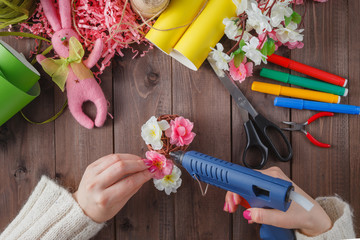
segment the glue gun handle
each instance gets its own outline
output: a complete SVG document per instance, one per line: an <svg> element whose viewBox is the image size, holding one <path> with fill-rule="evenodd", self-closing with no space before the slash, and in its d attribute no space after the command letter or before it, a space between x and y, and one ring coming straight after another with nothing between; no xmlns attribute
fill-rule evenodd
<svg viewBox="0 0 360 240"><path fill-rule="evenodd" d="M295 238L293 230L289 229L280 228L278 227L263 224L260 229L260 238L263 240L294 240Z"/></svg>

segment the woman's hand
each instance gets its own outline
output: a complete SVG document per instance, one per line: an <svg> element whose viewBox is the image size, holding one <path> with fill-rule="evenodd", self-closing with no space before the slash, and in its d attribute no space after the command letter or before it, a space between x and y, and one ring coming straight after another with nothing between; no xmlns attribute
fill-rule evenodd
<svg viewBox="0 0 360 240"><path fill-rule="evenodd" d="M78 189L73 195L74 198L83 210L86 215L90 217L94 221L100 223L108 220L115 216L131 197L140 189L142 185L153 177L153 174L148 171L148 166L146 166L141 158L135 155L127 154L112 154L101 158L89 165L85 171Z"/></svg>
<svg viewBox="0 0 360 240"><path fill-rule="evenodd" d="M250 208L243 212L243 216L247 219L249 223L255 223L271 225L282 228L293 229L297 229L302 233L309 236L316 236L325 232L332 227L332 223L329 217L319 204L295 184L293 183L295 190L314 204L314 207L309 212L293 201L288 210L284 212L274 209ZM235 212L239 204L243 204L245 200L237 194L231 192L227 192L225 202L224 211ZM265 170L259 170L264 174L274 177L283 179L292 182L278 167L272 167Z"/></svg>

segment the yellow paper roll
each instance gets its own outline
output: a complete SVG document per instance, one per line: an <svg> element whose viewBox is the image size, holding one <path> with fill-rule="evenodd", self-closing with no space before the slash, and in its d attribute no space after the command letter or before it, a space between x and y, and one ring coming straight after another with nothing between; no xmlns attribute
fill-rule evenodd
<svg viewBox="0 0 360 240"><path fill-rule="evenodd" d="M185 25L191 22L196 16L205 2L205 0L171 0L169 5L165 11L160 15L158 19L155 23L153 27L159 29L169 29L174 28ZM188 26L184 27L166 31L160 31L152 29L148 32L145 38L156 46L163 51L168 54L173 50L173 48L182 36L185 31L187 30Z"/></svg>
<svg viewBox="0 0 360 240"><path fill-rule="evenodd" d="M224 33L225 25L222 23L224 18L236 17L236 7L231 0L209 0L205 8L198 18L193 22L180 39L174 48L170 55L186 66L193 70L197 70L206 59L211 50L210 47L214 47L220 40Z"/></svg>

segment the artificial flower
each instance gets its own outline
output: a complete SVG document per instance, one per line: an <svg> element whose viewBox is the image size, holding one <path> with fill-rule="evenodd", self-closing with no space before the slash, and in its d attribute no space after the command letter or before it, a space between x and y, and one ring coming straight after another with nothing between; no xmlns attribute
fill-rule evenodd
<svg viewBox="0 0 360 240"><path fill-rule="evenodd" d="M282 25L279 25L278 29L275 29L276 35L279 41L283 43L284 44L288 42L292 42L303 41L303 35L300 33L303 32L303 29L297 29L297 24L293 22L290 22L287 27L283 27Z"/></svg>
<svg viewBox="0 0 360 240"><path fill-rule="evenodd" d="M182 179L180 178L181 174L181 170L177 167L174 164L171 174L167 175L166 175L161 179L153 179L155 187L159 190L161 191L165 190L165 192L168 196L169 195L172 193L176 193L178 188L180 187L182 183Z"/></svg>
<svg viewBox="0 0 360 240"><path fill-rule="evenodd" d="M231 17L233 18L225 18L223 19L223 23L225 26L225 35L230 39L236 41L238 41L242 33L242 28L239 28L236 23L236 17ZM252 36L248 31L244 31L242 38L245 41L249 41Z"/></svg>
<svg viewBox="0 0 360 240"><path fill-rule="evenodd" d="M275 41L275 52L278 48L278 47L282 45L283 44L279 41L278 40L276 36L276 33L273 29L273 31L265 33L258 35L259 42L262 44L260 46L260 44L258 45L258 49L262 49L262 48L267 40L268 38L269 37Z"/></svg>
<svg viewBox="0 0 360 240"><path fill-rule="evenodd" d="M239 67L236 67L234 63L234 60L230 61L229 65L230 67L230 74L233 79L240 82L244 81L246 77L252 76L253 68L253 63L251 62L247 62L246 58L245 57L242 63L240 63Z"/></svg>
<svg viewBox="0 0 360 240"><path fill-rule="evenodd" d="M290 4L286 1L284 2L278 2L272 7L270 19L270 24L274 27L278 27L281 23L281 22L285 20L285 17L289 17L291 16L293 12L292 8L287 5Z"/></svg>
<svg viewBox="0 0 360 240"><path fill-rule="evenodd" d="M257 34L260 34L264 32L265 31L272 31L272 28L269 22L270 18L264 15L260 9L258 7L256 3L252 2L251 3L251 9L247 9L246 12L248 16L247 23L248 26L256 30Z"/></svg>
<svg viewBox="0 0 360 240"><path fill-rule="evenodd" d="M147 151L145 155L147 159L144 159L144 163L148 166L150 166L149 169L150 172L154 172L154 178L156 179L160 179L164 177L165 175L169 175L172 171L174 165L172 161L167 159L166 158L165 156L161 154L154 151Z"/></svg>
<svg viewBox="0 0 360 240"><path fill-rule="evenodd" d="M249 42L245 42L246 45L242 47L242 49L245 53L245 56L251 60L256 64L254 65L260 65L262 60L266 63L266 59L267 57L262 54L257 48L259 45L259 39L255 37L252 37Z"/></svg>
<svg viewBox="0 0 360 240"><path fill-rule="evenodd" d="M211 48L212 50L209 54L209 58L208 58L211 63L215 63L215 67L217 68L215 70L218 76L224 76L224 73L222 73L222 70L229 70L228 62L231 60L231 57L227 55L227 54L223 52L224 49L221 43L216 44L216 46L217 49Z"/></svg>
<svg viewBox="0 0 360 240"><path fill-rule="evenodd" d="M212 57L216 62L217 67L220 69L224 70L228 70L228 62L232 59L227 54L223 52L224 50L224 48L222 44L221 43L217 43L216 45L216 49L212 48L210 49L214 50L210 53L212 53Z"/></svg>
<svg viewBox="0 0 360 240"><path fill-rule="evenodd" d="M304 47L304 43L299 41L295 41L297 42L288 42L284 44L286 46L290 49L296 49L296 48L300 49Z"/></svg>
<svg viewBox="0 0 360 240"><path fill-rule="evenodd" d="M153 115L141 128L141 135L144 140L146 144L150 144L154 150L160 150L163 146L163 142L161 141L162 131L163 131L167 130L170 126L168 122L166 120L158 121L157 120Z"/></svg>
<svg viewBox="0 0 360 240"><path fill-rule="evenodd" d="M170 143L174 145L179 146L189 145L193 140L196 135L196 134L192 132L193 127L193 123L189 121L189 120L182 117L178 117L173 120L171 120L169 129L165 131L165 135L170 138Z"/></svg>
<svg viewBox="0 0 360 240"><path fill-rule="evenodd" d="M235 3L236 9L236 15L238 16L244 12L248 7L248 0L233 0L234 5Z"/></svg>
<svg viewBox="0 0 360 240"><path fill-rule="evenodd" d="M233 17L231 18L225 18L223 19L223 23L225 26L225 33L228 38L232 40L237 41L237 40L236 36L237 38L240 34L241 36L241 31L237 25L235 20L239 18Z"/></svg>

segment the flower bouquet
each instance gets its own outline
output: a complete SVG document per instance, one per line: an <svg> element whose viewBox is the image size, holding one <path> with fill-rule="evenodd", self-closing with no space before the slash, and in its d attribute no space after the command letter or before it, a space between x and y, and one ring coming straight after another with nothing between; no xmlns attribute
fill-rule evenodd
<svg viewBox="0 0 360 240"><path fill-rule="evenodd" d="M169 153L175 151L185 151L193 140L196 134L192 132L193 127L193 123L181 116L175 115L162 115L157 118L153 116L141 127L141 135L149 150L146 153L146 159L144 159L145 164L149 166L149 171L154 172L154 184L157 189L161 191L165 190L166 194L176 193L177 189L181 186L182 181L181 177L181 170L177 167L174 164L169 158Z"/></svg>
<svg viewBox="0 0 360 240"><path fill-rule="evenodd" d="M230 50L225 53L223 45L219 43L213 48L209 55L208 60L216 65L217 70L216 72L219 76L223 76L225 71L233 80L241 82L245 80L247 76L252 76L253 66L263 63L267 64L267 57L273 54L280 46L284 45L290 49L301 48L304 46L303 42L303 33L304 29L300 29L299 26L302 21L301 15L294 11L292 4L302 4L303 0L232 0L237 8L237 17L230 18L226 18L222 21L225 26L225 34L228 39L236 42ZM316 0L323 3L326 0Z"/></svg>

